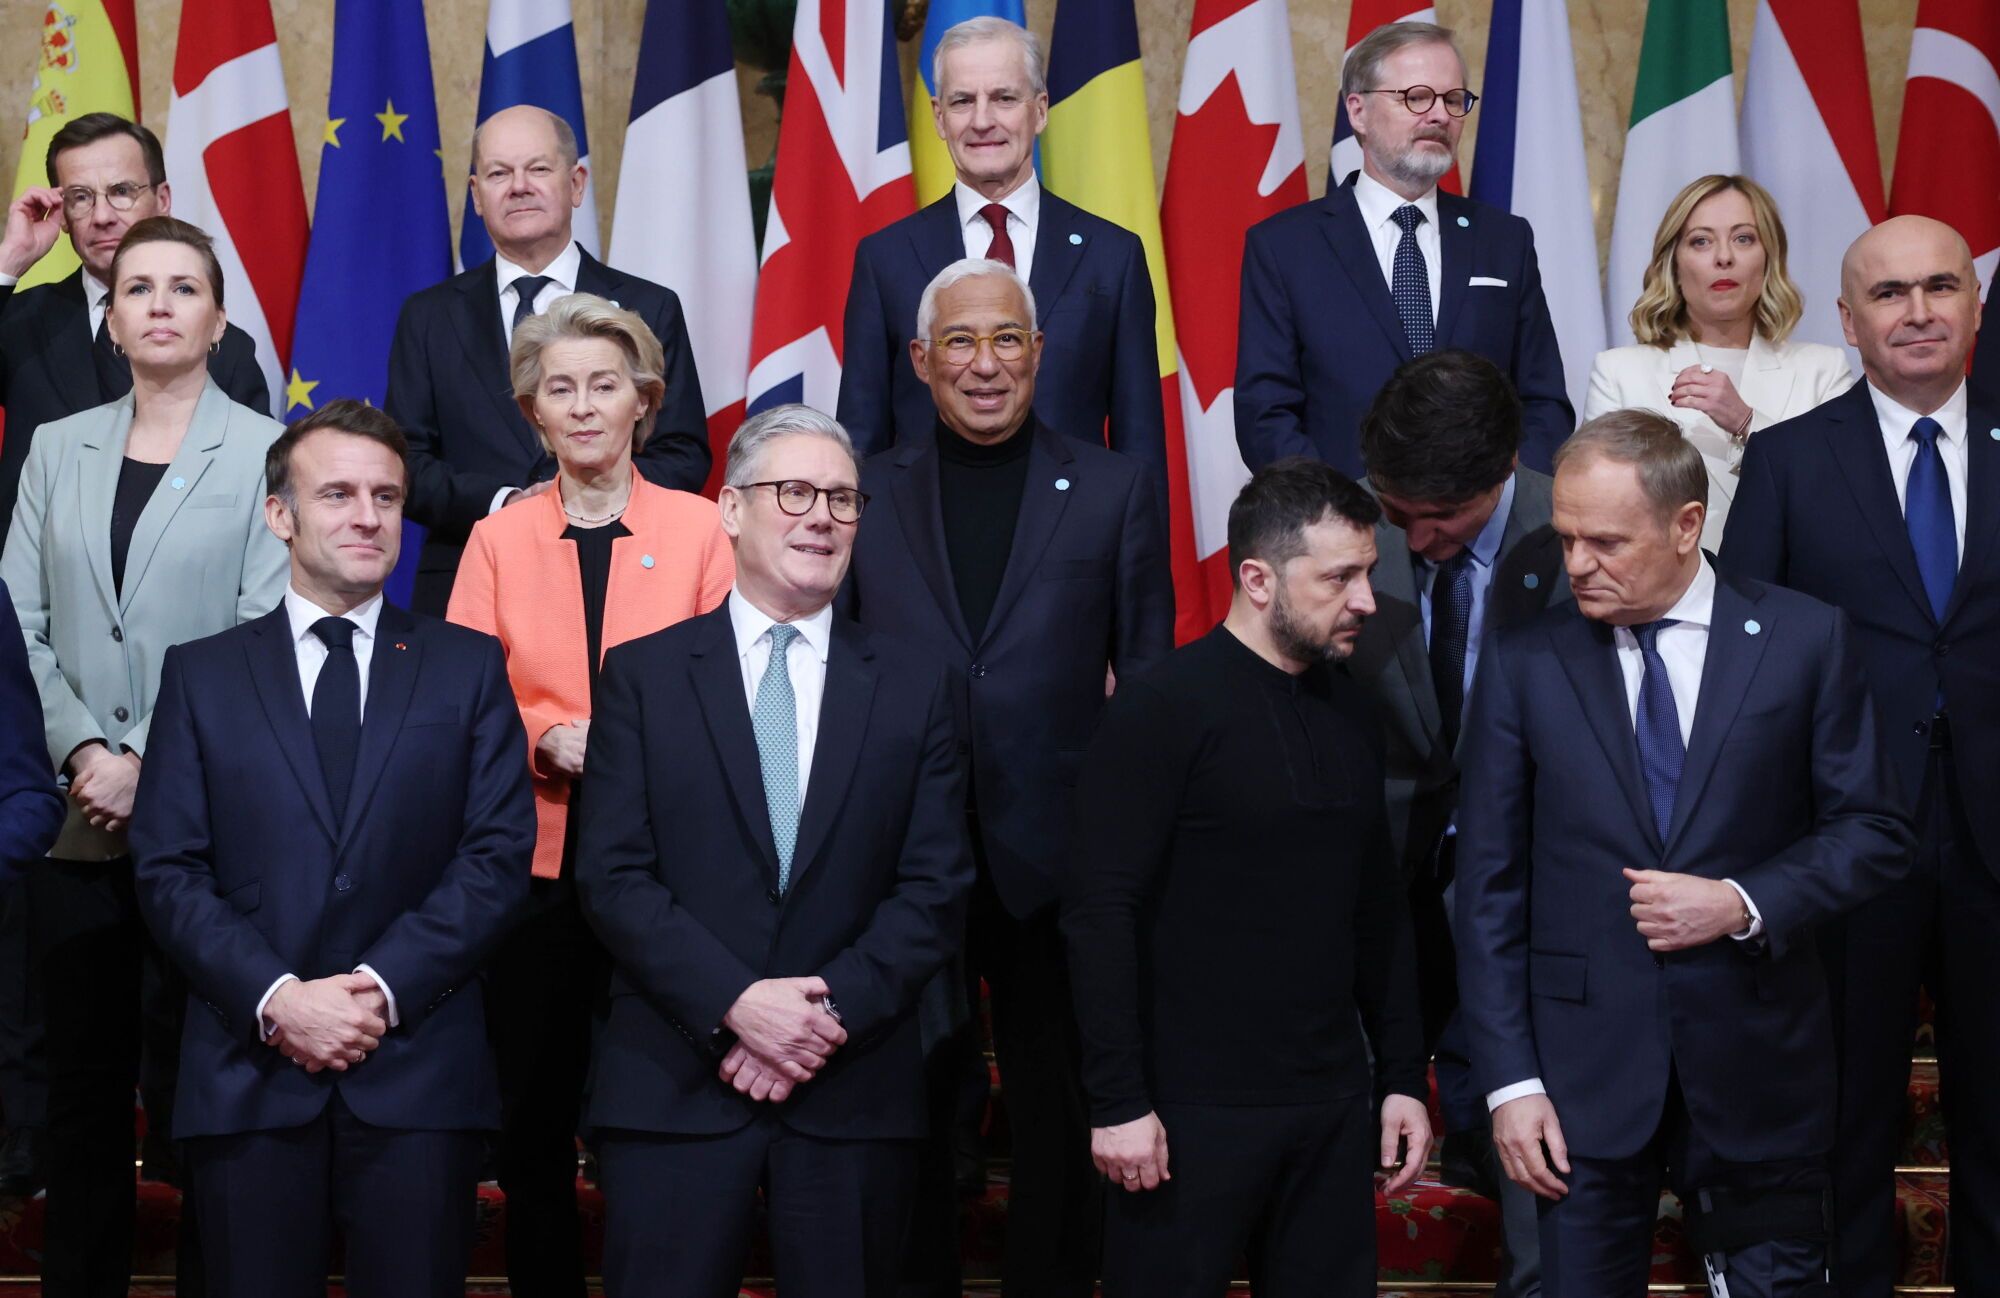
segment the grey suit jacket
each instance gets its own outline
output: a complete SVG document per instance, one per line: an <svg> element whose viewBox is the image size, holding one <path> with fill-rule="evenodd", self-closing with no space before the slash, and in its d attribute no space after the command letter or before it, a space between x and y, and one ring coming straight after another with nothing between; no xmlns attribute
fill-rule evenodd
<svg viewBox="0 0 2000 1298"><path fill-rule="evenodd" d="M134 410L132 395L41 427L29 451L0 569L19 617L39 693L50 760L59 771L78 746L96 739L143 755L163 657L171 645L216 633L272 610L282 597L289 571L288 552L263 523L264 456L283 427L267 416L236 404L211 380L203 392L183 442L133 529L121 593L113 588L109 519ZM52 855L72 859L104 859L125 854L123 837L92 829L73 807Z"/></svg>
<svg viewBox="0 0 2000 1298"><path fill-rule="evenodd" d="M1438 701L1432 678L1414 567L1405 532L1384 519L1375 527L1379 561L1373 579L1377 611L1365 621L1349 663L1350 674L1370 688L1383 711L1387 736L1386 791L1393 847L1408 879L1424 872L1457 806L1459 774L1456 752L1443 745ZM1550 527L1552 480L1547 475L1521 467L1485 604L1484 637L1527 620L1546 607L1572 599L1558 539Z"/></svg>

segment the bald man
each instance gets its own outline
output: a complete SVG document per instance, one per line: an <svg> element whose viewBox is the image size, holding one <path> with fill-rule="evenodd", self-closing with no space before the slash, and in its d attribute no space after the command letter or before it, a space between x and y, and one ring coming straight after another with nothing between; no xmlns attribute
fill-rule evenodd
<svg viewBox="0 0 2000 1298"><path fill-rule="evenodd" d="M572 292L594 293L641 315L664 347L666 392L656 425L634 462L642 474L659 485L699 492L711 465L701 390L679 300L672 290L603 265L580 247L572 231L573 211L583 203L586 176L573 131L561 117L525 104L497 112L480 126L473 139L471 203L497 252L493 259L413 295L404 304L392 346L385 406L408 435L410 482L406 516L427 528L412 605L419 611L443 616L464 542L474 522L509 503L552 488L556 465L513 398L508 351L516 324Z"/></svg>
<svg viewBox="0 0 2000 1298"><path fill-rule="evenodd" d="M1846 1298L1888 1298L1896 1275L1894 1172L1903 1129L1920 985L1941 1005L1938 1040L1951 1152L1950 1217L1952 1272L1960 1294L2000 1295L2000 1112L1989 1086L2000 1073L2000 989L1991 954L2000 921L2000 700L2000 403L1967 390L1965 365L1981 320L1979 285L1966 243L1952 228L1927 218L1899 216L1862 235L1845 256L1839 307L1847 339L1861 353L1865 381L1798 418L1760 432L1749 443L1720 556L1726 571L1790 586L1845 608L1919 838L1915 870L1900 888L1833 925L1821 944L1831 972L1841 1096L1835 1159L1837 1290Z"/></svg>

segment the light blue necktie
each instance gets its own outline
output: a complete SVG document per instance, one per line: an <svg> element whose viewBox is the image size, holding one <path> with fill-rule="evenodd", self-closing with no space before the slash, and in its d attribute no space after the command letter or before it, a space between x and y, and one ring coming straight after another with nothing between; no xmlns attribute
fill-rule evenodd
<svg viewBox="0 0 2000 1298"><path fill-rule="evenodd" d="M779 866L778 889L781 894L788 890L800 812L800 792L796 700L786 661L789 646L800 634L794 626L774 623L769 632L771 648L769 661L757 689L751 717L758 750L766 800Z"/></svg>

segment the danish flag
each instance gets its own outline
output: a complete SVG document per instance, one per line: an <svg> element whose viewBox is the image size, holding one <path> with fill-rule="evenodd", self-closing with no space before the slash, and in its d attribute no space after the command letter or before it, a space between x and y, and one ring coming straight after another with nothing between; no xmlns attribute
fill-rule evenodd
<svg viewBox="0 0 2000 1298"><path fill-rule="evenodd" d="M842 319L855 251L861 238L915 210L914 185L889 0L799 0L753 320L747 393L750 412L797 401L830 413L835 408L843 349Z"/></svg>

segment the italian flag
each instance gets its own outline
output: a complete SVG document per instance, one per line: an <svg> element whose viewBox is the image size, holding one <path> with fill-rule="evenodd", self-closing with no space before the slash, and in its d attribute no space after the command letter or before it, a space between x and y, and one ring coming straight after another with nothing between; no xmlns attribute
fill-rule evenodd
<svg viewBox="0 0 2000 1298"><path fill-rule="evenodd" d="M1611 346L1633 342L1628 315L1639 295L1657 227L1673 197L1690 181L1710 173L1736 173L1740 168L1726 0L1651 0L1648 9L1617 198L1606 281L1606 321Z"/></svg>

